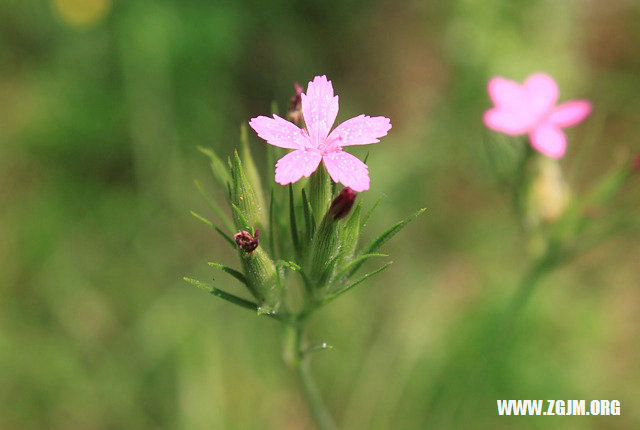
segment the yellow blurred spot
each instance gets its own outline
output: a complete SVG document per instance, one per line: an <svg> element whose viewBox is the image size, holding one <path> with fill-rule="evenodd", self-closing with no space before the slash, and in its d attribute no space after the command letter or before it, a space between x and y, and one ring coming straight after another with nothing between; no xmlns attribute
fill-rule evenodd
<svg viewBox="0 0 640 430"><path fill-rule="evenodd" d="M102 19L108 12L112 4L112 0L52 0L53 7L65 23L77 28L84 28L92 26Z"/></svg>
<svg viewBox="0 0 640 430"><path fill-rule="evenodd" d="M529 220L533 225L537 224L541 221L546 222L552 222L558 219L564 212L571 200L571 192L570 188L566 182L561 168L559 162L546 157L539 157L536 166L537 173L532 185L532 192L530 196L530 203Z"/></svg>

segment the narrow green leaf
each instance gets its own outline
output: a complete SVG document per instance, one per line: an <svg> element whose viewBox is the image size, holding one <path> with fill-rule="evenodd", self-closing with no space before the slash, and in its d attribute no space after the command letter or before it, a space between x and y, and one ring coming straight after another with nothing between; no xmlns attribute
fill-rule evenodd
<svg viewBox="0 0 640 430"><path fill-rule="evenodd" d="M240 272L236 270L222 264L214 262L208 262L208 265L219 269L229 274L234 277L242 283L247 286L249 285L247 280L245 276Z"/></svg>
<svg viewBox="0 0 640 430"><path fill-rule="evenodd" d="M427 208L422 208L410 216L392 226L381 234L360 252L360 255L371 254L375 253L381 246L401 230L409 223L415 219L424 212ZM348 276L350 276L357 271L362 263L362 262L353 266Z"/></svg>
<svg viewBox="0 0 640 430"><path fill-rule="evenodd" d="M271 111L272 115L279 115L279 110L278 105L276 101L272 101L271 104Z"/></svg>
<svg viewBox="0 0 640 430"><path fill-rule="evenodd" d="M232 199L231 182L227 182L226 184L227 194L228 200L231 201Z"/></svg>
<svg viewBox="0 0 640 430"><path fill-rule="evenodd" d="M183 280L197 287L229 302L244 308L257 312L258 310L258 305L255 303L218 289L209 284L190 278L184 276Z"/></svg>
<svg viewBox="0 0 640 430"><path fill-rule="evenodd" d="M217 233L223 237L234 249L238 246L237 245L233 239L224 232L218 227L214 225L213 227Z"/></svg>
<svg viewBox="0 0 640 430"><path fill-rule="evenodd" d="M362 230L366 225L366 224L373 212L377 207L381 201L383 199L379 198L378 198L376 202L373 205L365 214L362 218L361 220L360 227Z"/></svg>
<svg viewBox="0 0 640 430"><path fill-rule="evenodd" d="M300 265L292 261L279 260L276 262L276 266L279 267L287 268L296 272L300 274L301 278L303 281L305 287L310 294L312 293L310 280Z"/></svg>
<svg viewBox="0 0 640 430"><path fill-rule="evenodd" d="M242 212L236 205L232 203L232 209L234 213L238 220L239 225L238 226L239 229L243 229L248 231L252 230L250 225L248 221ZM255 231L253 231L252 234L255 234Z"/></svg>
<svg viewBox="0 0 640 430"><path fill-rule="evenodd" d="M368 150L363 161L364 164L367 164L367 161L369 157L370 152Z"/></svg>
<svg viewBox="0 0 640 430"><path fill-rule="evenodd" d="M565 211L563 215L556 223L551 233L552 238L560 242L565 242L568 240L573 240L585 232L592 222L591 218L585 216L585 212L590 208L598 208L603 206L618 193L628 179L631 172L628 162L623 168L617 167L602 177L599 182L595 184L586 197L582 199L576 199L572 203Z"/></svg>
<svg viewBox="0 0 640 430"><path fill-rule="evenodd" d="M266 172L267 172L265 180L267 184L274 179L275 159L276 159L275 148L273 145L268 145L266 152Z"/></svg>
<svg viewBox="0 0 640 430"><path fill-rule="evenodd" d="M310 346L303 351L302 352L302 356L305 357L309 354L326 350L330 350L333 349L333 346L325 342L321 342L323 343L312 345Z"/></svg>
<svg viewBox="0 0 640 430"><path fill-rule="evenodd" d="M339 279L347 274L353 267L358 266L358 267L367 260L374 257L387 257L387 254L377 253L371 254L365 254L358 257L349 263L341 269L336 275L336 279ZM351 275L354 273L350 273L350 277Z"/></svg>
<svg viewBox="0 0 640 430"><path fill-rule="evenodd" d="M393 262L388 262L376 270L365 275L360 278L354 282L348 285L342 289L332 294L327 295L322 301L323 304L326 304L334 300L338 297L345 293L366 280L371 277L387 269Z"/></svg>
<svg viewBox="0 0 640 430"><path fill-rule="evenodd" d="M230 176L229 171L226 167L223 162L212 149L199 146L196 148L202 153L207 156L210 160L210 165L215 178L217 179L219 183L223 185L231 180Z"/></svg>
<svg viewBox="0 0 640 430"><path fill-rule="evenodd" d="M236 245L233 239L226 233L210 221L204 217L192 211L190 211L191 215L203 222L211 227L221 236L234 248L236 248Z"/></svg>
<svg viewBox="0 0 640 430"><path fill-rule="evenodd" d="M276 259L276 245L275 243L277 235L275 230L274 217L274 209L275 211L274 204L275 206L274 197L274 191L272 187L270 193L269 211L268 222L269 230L268 234L269 242L269 249L272 256Z"/></svg>
<svg viewBox="0 0 640 430"><path fill-rule="evenodd" d="M292 261L280 260L279 259L276 263L277 268L278 267L285 267L295 271L300 270L301 270L301 266L296 263Z"/></svg>
<svg viewBox="0 0 640 430"><path fill-rule="evenodd" d="M363 250L362 254L367 254L374 253L378 249L386 242L405 227L409 223L415 219L425 211L426 211L426 208L422 208L410 216L399 222L395 224L385 231L375 239Z"/></svg>
<svg viewBox="0 0 640 430"><path fill-rule="evenodd" d="M213 293L211 292L216 288L211 285L206 283L204 283L195 279L187 277L183 277L183 280L192 285L200 289L209 293Z"/></svg>
<svg viewBox="0 0 640 430"><path fill-rule="evenodd" d="M195 185L198 190L210 207L214 212L218 218L230 232L234 232L234 227L232 222L215 201L204 189L198 180L194 180Z"/></svg>
<svg viewBox="0 0 640 430"><path fill-rule="evenodd" d="M204 217L193 211L190 211L191 215L193 216L204 223L210 226L210 227L214 227L214 224L210 221Z"/></svg>
<svg viewBox="0 0 640 430"><path fill-rule="evenodd" d="M302 189L302 202L305 222L306 234L306 239L309 244L311 240L315 231L315 222L312 209L309 201L307 198L306 193L304 189Z"/></svg>
<svg viewBox="0 0 640 430"><path fill-rule="evenodd" d="M289 184L289 197L290 219L290 226L292 239L296 256L300 256L301 254L296 218L292 184Z"/></svg>

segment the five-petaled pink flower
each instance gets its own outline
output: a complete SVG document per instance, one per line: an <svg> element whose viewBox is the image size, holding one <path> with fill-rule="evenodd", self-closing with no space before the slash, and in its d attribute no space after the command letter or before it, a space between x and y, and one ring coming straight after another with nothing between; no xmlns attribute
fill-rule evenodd
<svg viewBox="0 0 640 430"><path fill-rule="evenodd" d="M391 127L390 120L385 117L372 117L360 115L344 122L329 133L338 113L338 96L334 96L332 84L325 76L317 76L308 85L306 94L302 94L302 113L307 129L302 129L275 114L272 118L261 116L251 119L249 123L259 136L271 145L294 150L277 161L275 172L275 181L283 185L296 182L304 176L308 177L315 171L322 160L334 182L338 182L359 192L369 189L368 167L356 157L342 150L345 146L370 144L379 142L379 138L385 136Z"/></svg>
<svg viewBox="0 0 640 430"><path fill-rule="evenodd" d="M541 153L552 158L559 158L564 155L566 148L566 138L562 128L570 127L579 123L591 113L591 103L586 100L573 100L555 106L558 96L558 87L553 78L545 74L539 73L529 76L522 85L514 81L499 77L495 77L490 80L488 86L489 96L496 106L484 113L484 122L487 127L510 135L517 135L528 134L532 147Z"/></svg>

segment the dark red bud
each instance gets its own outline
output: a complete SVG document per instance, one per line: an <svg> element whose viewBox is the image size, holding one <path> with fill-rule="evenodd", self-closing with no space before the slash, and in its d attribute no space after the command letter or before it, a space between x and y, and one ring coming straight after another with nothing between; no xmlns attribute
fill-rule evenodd
<svg viewBox="0 0 640 430"><path fill-rule="evenodd" d="M302 120L301 97L303 91L301 86L296 82L294 84L295 94L291 97L289 105L289 110L287 115L289 120L296 124L296 125L300 125Z"/></svg>
<svg viewBox="0 0 640 430"><path fill-rule="evenodd" d="M329 213L333 216L334 220L337 220L343 218L348 215L354 203L357 193L352 189L348 187L344 187L340 193L332 202L330 206Z"/></svg>
<svg viewBox="0 0 640 430"><path fill-rule="evenodd" d="M638 155L636 155L632 163L632 170L637 173L640 173L640 154Z"/></svg>
<svg viewBox="0 0 640 430"><path fill-rule="evenodd" d="M257 248L259 244L259 240L258 238L259 234L259 230L257 228L255 231L255 236L252 236L249 232L245 230L241 230L237 233L234 236L235 241L239 248L250 254Z"/></svg>

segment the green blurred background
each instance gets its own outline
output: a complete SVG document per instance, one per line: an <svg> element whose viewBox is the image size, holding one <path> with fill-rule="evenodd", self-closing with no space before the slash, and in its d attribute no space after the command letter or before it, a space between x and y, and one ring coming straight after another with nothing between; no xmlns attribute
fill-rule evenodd
<svg viewBox="0 0 640 430"><path fill-rule="evenodd" d="M238 265L224 243L188 213L208 210L192 183L197 178L224 204L197 145L210 146L226 157L238 145L239 124L269 111L272 100L284 108L297 81L304 85L319 73L332 79L341 102L339 122L359 113L390 116L394 128L369 157L373 189L360 197L367 204L383 197L367 236L422 206L430 210L385 247L396 263L385 273L313 317L311 337L335 347L314 357L313 372L341 429L489 428L640 429L640 253L637 234L626 234L602 244L545 280L520 318L519 334L479 372L474 358L486 340L479 329L510 299L528 260L526 243L488 162L481 114L490 104L485 89L487 78L497 74L520 80L535 71L547 71L559 81L562 99L591 98L595 113L569 134L569 153L562 163L575 194L581 193L626 154L640 151L637 127L640 121L640 5L637 1L473 0L429 1L266 1L142 0L3 0L0 6L0 429L290 429L313 428L295 380L281 362L280 327L184 284L182 275L211 279L207 260ZM620 399L621 417L496 417L496 399ZM637 180L607 211L639 211ZM264 161L264 143L251 134L257 158ZM215 276L219 286L236 291L229 278ZM589 141L589 156L580 156Z"/></svg>

